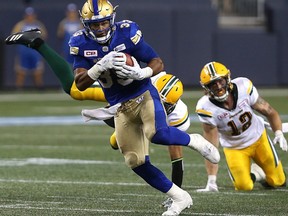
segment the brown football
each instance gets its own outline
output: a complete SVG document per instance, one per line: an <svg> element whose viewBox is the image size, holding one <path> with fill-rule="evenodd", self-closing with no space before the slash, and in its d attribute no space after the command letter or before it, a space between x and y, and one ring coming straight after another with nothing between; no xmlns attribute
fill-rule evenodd
<svg viewBox="0 0 288 216"><path fill-rule="evenodd" d="M134 66L134 63L131 57L132 56L126 53L124 53L126 57L126 65L130 66Z"/></svg>

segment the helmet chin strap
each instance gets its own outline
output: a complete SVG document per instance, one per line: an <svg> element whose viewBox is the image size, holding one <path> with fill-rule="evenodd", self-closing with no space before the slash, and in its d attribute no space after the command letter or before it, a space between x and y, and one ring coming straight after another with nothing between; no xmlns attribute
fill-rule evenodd
<svg viewBox="0 0 288 216"><path fill-rule="evenodd" d="M221 102L223 102L227 100L229 93L227 89L225 93L225 94L221 96L217 96L213 95L213 98L218 101Z"/></svg>
<svg viewBox="0 0 288 216"><path fill-rule="evenodd" d="M110 38L111 32L111 30L109 30L105 36L100 37L96 37L96 41L101 44L103 44L107 42L111 37Z"/></svg>

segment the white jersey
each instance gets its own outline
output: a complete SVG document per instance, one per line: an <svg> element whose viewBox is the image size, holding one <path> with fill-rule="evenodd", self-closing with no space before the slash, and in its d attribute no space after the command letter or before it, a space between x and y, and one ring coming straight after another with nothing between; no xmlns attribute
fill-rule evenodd
<svg viewBox="0 0 288 216"><path fill-rule="evenodd" d="M186 105L180 98L174 109L171 113L167 115L169 126L172 126L177 128L182 131L186 131L190 126L190 120L187 106ZM165 75L166 73L167 72L163 71L158 74L150 78L154 86L156 80Z"/></svg>
<svg viewBox="0 0 288 216"><path fill-rule="evenodd" d="M249 79L240 77L232 80L234 87L233 91L237 100L235 109L231 110L228 110L219 106L212 102L207 95L206 95L199 99L196 107L196 111L201 122L216 126L218 129L220 142L221 146L228 148L241 149L245 148L251 145L259 139L262 134L264 130L264 123L257 116L254 112L252 107L256 102L259 96L257 89L253 85Z"/></svg>

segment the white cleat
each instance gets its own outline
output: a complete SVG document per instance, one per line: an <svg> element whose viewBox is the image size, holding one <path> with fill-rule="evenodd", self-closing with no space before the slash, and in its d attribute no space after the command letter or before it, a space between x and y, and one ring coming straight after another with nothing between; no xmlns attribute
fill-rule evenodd
<svg viewBox="0 0 288 216"><path fill-rule="evenodd" d="M195 191L200 192L218 192L218 188L217 184L207 184L207 186L203 189L198 189Z"/></svg>
<svg viewBox="0 0 288 216"><path fill-rule="evenodd" d="M254 174L256 178L256 182L260 182L266 179L266 176L262 168L255 163L252 163L251 166L251 173L253 173Z"/></svg>
<svg viewBox="0 0 288 216"><path fill-rule="evenodd" d="M167 198L162 204L162 205L164 208L168 208L172 205L173 201L171 197Z"/></svg>
<svg viewBox="0 0 288 216"><path fill-rule="evenodd" d="M217 148L203 137L199 134L190 134L190 143L187 145L194 150L198 151L204 158L208 160L212 163L217 164L220 160L220 154Z"/></svg>
<svg viewBox="0 0 288 216"><path fill-rule="evenodd" d="M184 191L181 197L173 199L173 201L170 207L168 207L167 211L166 211L161 215L164 216L178 216L184 209L189 208L193 205L193 202L191 197L188 192Z"/></svg>

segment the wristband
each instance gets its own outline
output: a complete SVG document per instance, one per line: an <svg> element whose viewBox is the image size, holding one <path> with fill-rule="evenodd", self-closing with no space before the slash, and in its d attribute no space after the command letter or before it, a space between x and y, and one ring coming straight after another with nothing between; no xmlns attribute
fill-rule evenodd
<svg viewBox="0 0 288 216"><path fill-rule="evenodd" d="M279 136L283 135L283 132L280 130L276 130L274 134L276 135L274 136Z"/></svg>
<svg viewBox="0 0 288 216"><path fill-rule="evenodd" d="M149 78L153 75L153 71L152 68L148 67L142 68L142 72L141 70L143 78L143 79L148 78Z"/></svg>
<svg viewBox="0 0 288 216"><path fill-rule="evenodd" d="M99 67L97 64L95 65L88 70L87 73L90 78L94 80L97 80L99 77L101 73L100 69L99 71Z"/></svg>

